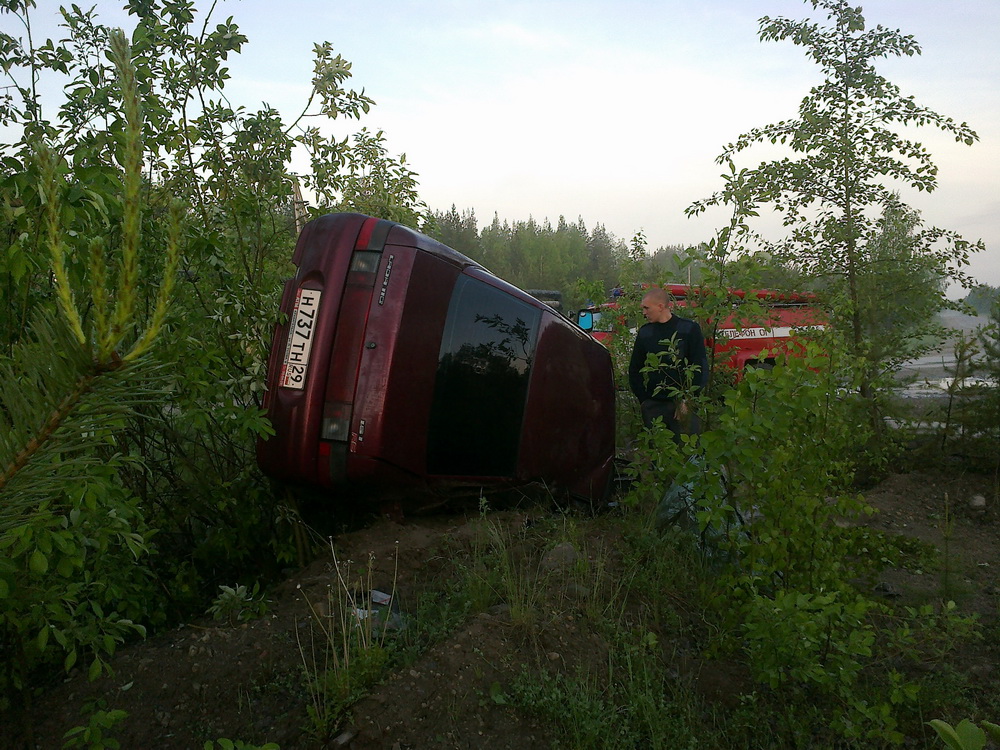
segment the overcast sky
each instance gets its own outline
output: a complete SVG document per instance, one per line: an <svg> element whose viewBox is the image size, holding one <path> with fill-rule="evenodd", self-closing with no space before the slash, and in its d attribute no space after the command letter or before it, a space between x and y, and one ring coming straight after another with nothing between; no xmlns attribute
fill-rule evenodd
<svg viewBox="0 0 1000 750"><path fill-rule="evenodd" d="M508 2L469 0L385 0L376 3L333 0L219 0L215 18L233 17L251 42L231 65L230 99L251 107L264 100L292 119L308 95L313 43L327 41L353 65L354 83L377 102L362 124L385 131L391 153L404 153L419 177L421 197L433 209L474 209L481 228L497 213L501 220L583 218L589 227L600 222L622 240L643 229L651 247L707 241L726 216L715 214L694 220L684 217L684 208L722 186L715 156L742 131L794 116L798 102L819 79L817 70L792 43L760 43L757 20L764 15L803 18L813 12L809 4L795 0L593 0ZM922 212L925 221L986 242L988 250L972 261L971 273L986 284L1000 283L1000 2L996 0L861 0L869 26L881 24L916 36L922 56L884 61L879 71L922 104L973 126L981 140L970 148L927 128L911 135L928 147L940 169L938 191L928 195L904 192L903 198ZM97 1L104 22L128 25L118 2ZM56 6L52 0L39 0L40 12Z"/></svg>

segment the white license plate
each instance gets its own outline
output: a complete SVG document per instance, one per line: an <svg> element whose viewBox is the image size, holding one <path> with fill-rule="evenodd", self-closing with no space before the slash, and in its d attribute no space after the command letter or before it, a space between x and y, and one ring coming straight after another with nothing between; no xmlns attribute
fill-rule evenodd
<svg viewBox="0 0 1000 750"><path fill-rule="evenodd" d="M297 292L296 299L290 319L289 334L278 386L300 390L304 387L318 314L321 290L301 288Z"/></svg>

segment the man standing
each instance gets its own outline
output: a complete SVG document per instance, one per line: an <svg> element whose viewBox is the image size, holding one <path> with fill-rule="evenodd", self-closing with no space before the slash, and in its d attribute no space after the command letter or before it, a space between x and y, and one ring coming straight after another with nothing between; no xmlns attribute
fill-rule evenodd
<svg viewBox="0 0 1000 750"><path fill-rule="evenodd" d="M697 433L699 429L698 421L685 397L707 385L708 367L706 348L700 326L694 321L673 315L668 306L669 298L665 289L653 287L644 295L642 302L642 312L647 321L638 331L629 366L629 381L631 390L639 401L644 425L649 428L656 417L661 417L665 425L674 433L675 439L683 432ZM661 367L655 372L641 373L650 353L660 355Z"/></svg>

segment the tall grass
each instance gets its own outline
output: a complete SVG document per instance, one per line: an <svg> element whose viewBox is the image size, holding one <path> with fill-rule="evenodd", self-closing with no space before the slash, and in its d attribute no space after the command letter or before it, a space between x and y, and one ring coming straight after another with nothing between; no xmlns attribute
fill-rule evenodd
<svg viewBox="0 0 1000 750"><path fill-rule="evenodd" d="M370 553L366 565L360 572L352 571L352 561L340 561L331 541L330 546L335 579L320 600L314 601L299 587L311 615L306 637L296 628L295 632L308 694L309 733L321 742L328 742L341 725L351 706L366 694L370 688L384 676L390 655L386 645L390 631L403 625L394 608L398 570L398 548L395 560L392 591L376 592L373 586L375 559Z"/></svg>

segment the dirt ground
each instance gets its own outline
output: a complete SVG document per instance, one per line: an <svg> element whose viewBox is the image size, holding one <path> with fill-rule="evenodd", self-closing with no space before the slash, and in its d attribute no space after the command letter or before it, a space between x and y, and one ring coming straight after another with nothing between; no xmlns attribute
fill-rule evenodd
<svg viewBox="0 0 1000 750"><path fill-rule="evenodd" d="M549 727L516 714L491 688L511 682L523 664L538 660L570 670L584 660L603 660L607 646L571 614L556 615L529 639L511 625L511 614L502 605L470 617L356 704L342 732L323 746L303 731L308 722L302 657L315 630L308 600L322 615L327 592L338 586L337 569L329 555L312 563L269 592L270 604L265 616L234 626L205 618L124 648L112 660L114 675L90 684L82 674L72 675L41 698L34 709L35 748L61 748L66 730L84 723L83 709L87 701L102 700L107 708L123 709L129 714L112 732L124 748L201 749L207 740L223 738L255 743L274 742L283 748L347 747L355 750L425 748L548 748L554 744ZM997 574L1000 569L1000 519L989 477L912 473L892 475L864 495L879 512L872 520L874 527L911 536L948 549L950 586L962 606L995 623L1000 602ZM372 560L370 588L396 592L401 614L411 611L427 592L441 589L456 576L456 564L475 541L478 513L452 513L408 519L401 524L385 519L334 540L339 561L366 569ZM885 596L906 597L941 588L941 572L892 572L880 585ZM981 652L969 655L969 668L986 684L997 685L994 645L984 642ZM495 513L494 521L512 528L531 522L531 511L522 510Z"/></svg>

